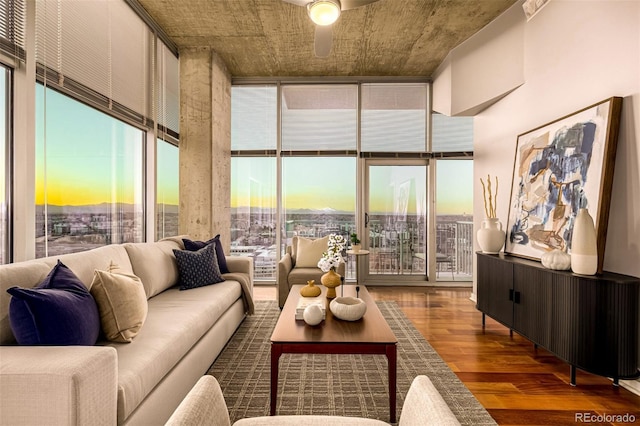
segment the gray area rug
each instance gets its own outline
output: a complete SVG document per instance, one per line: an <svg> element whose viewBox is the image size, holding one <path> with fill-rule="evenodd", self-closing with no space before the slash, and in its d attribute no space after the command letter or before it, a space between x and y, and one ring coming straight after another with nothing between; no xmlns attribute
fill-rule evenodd
<svg viewBox="0 0 640 426"><path fill-rule="evenodd" d="M386 357L378 355L311 355L283 354L280 360L277 415L307 414L354 416L389 421L388 377ZM270 337L280 312L275 301L257 301L254 315L246 318L208 372L217 378L223 391L232 422L242 418L269 415L270 399ZM398 340L397 375L397 410L400 417L403 402L413 378L418 375L427 375L463 425L496 425L494 420L406 317L395 302L376 302Z"/></svg>

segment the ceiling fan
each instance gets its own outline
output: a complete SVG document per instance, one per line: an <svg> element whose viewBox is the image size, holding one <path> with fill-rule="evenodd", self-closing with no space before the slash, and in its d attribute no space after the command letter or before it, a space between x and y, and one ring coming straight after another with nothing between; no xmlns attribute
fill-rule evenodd
<svg viewBox="0 0 640 426"><path fill-rule="evenodd" d="M358 8L375 2L379 0L282 0L295 5L306 7L309 17L316 25L314 46L315 50L315 55L320 58L324 58L328 56L331 50L332 42L332 25L339 17L342 11Z"/></svg>

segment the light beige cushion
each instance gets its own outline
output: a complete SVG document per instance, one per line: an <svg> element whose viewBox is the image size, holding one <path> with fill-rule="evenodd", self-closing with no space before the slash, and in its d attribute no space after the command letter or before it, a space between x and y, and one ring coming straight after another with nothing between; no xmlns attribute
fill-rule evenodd
<svg viewBox="0 0 640 426"><path fill-rule="evenodd" d="M101 325L106 338L111 341L127 343L132 341L143 325L147 316L148 306L145 291L141 281L137 276L119 271L113 263L109 271L95 270L93 281L89 290L96 301L100 315Z"/></svg>
<svg viewBox="0 0 640 426"><path fill-rule="evenodd" d="M142 280L148 299L177 284L179 274L176 260L173 253L173 249L183 250L184 248L178 241L166 239L158 242L150 243L131 243L123 244L130 258L134 274Z"/></svg>
<svg viewBox="0 0 640 426"><path fill-rule="evenodd" d="M297 246L295 266L298 267L317 267L318 262L322 256L323 252L326 252L328 248L328 236L322 238L313 240L305 238L299 237L297 242Z"/></svg>

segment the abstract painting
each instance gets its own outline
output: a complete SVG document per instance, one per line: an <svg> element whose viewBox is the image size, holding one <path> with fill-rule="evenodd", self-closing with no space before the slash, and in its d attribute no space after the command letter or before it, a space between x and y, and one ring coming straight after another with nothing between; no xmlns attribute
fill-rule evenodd
<svg viewBox="0 0 640 426"><path fill-rule="evenodd" d="M538 260L547 251L558 249L570 253L573 224L579 208L587 208L594 219L597 237L599 265L598 272L602 271L609 207L622 98L613 97L525 133L518 136L514 166L506 236L505 253Z"/></svg>

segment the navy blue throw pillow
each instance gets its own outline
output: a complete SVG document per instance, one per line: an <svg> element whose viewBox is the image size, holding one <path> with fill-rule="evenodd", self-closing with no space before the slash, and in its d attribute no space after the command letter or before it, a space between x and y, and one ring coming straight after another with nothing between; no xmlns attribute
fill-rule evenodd
<svg viewBox="0 0 640 426"><path fill-rule="evenodd" d="M100 330L100 318L96 302L90 292L73 272L59 260L42 283L33 288L25 288L13 287L6 291L12 295L9 310L10 325L17 342L21 345L81 345L90 346L95 344L98 338Z"/></svg>
<svg viewBox="0 0 640 426"><path fill-rule="evenodd" d="M220 233L214 237L206 242L200 241L194 241L187 239L182 239L186 250L192 251L196 251L201 249L210 244L214 244L216 253L217 260L219 267L221 273L228 273L230 272L226 263L226 259L220 239Z"/></svg>
<svg viewBox="0 0 640 426"><path fill-rule="evenodd" d="M186 290L209 285L225 281L221 275L216 257L215 249L213 244L208 244L198 251L180 250L175 249L173 250L178 266L180 290Z"/></svg>

